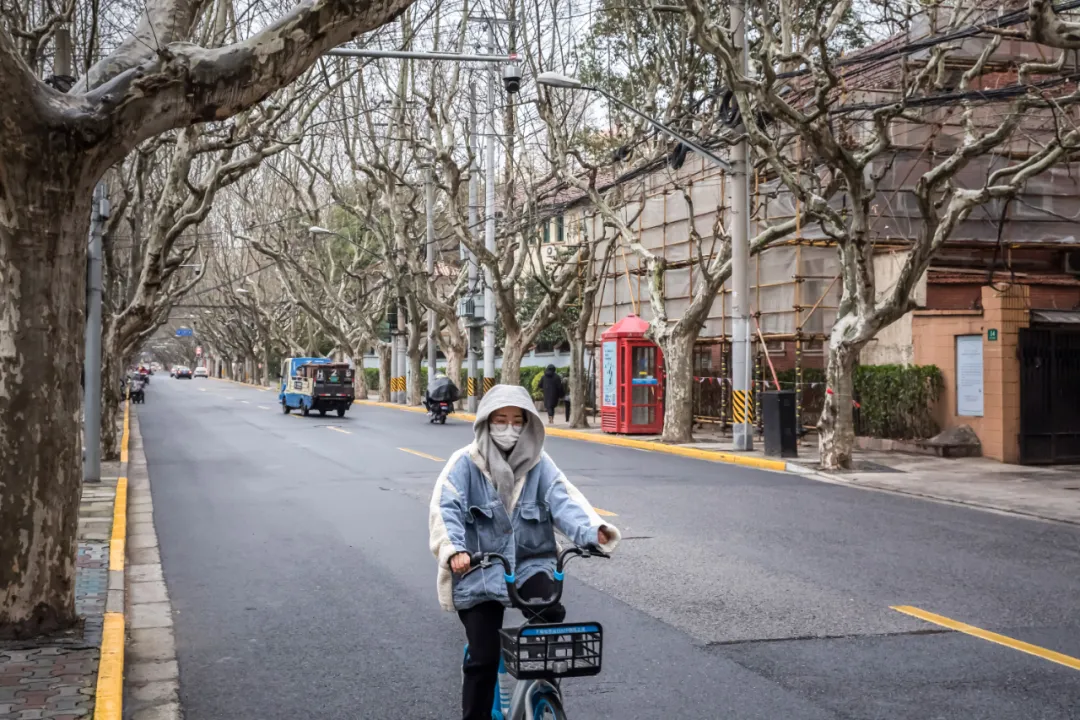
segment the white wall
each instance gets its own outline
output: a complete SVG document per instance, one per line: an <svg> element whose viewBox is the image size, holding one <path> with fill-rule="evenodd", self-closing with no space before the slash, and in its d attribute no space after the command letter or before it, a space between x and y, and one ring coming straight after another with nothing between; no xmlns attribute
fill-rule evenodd
<svg viewBox="0 0 1080 720"><path fill-rule="evenodd" d="M909 312L896 322L880 331L876 338L866 345L860 355L860 363L866 365L897 364L908 365L914 363L914 349L912 329L912 313ZM874 258L874 268L878 299L893 290L908 253L900 250L878 254ZM921 307L926 301L926 273L916 284L914 291L915 300Z"/></svg>

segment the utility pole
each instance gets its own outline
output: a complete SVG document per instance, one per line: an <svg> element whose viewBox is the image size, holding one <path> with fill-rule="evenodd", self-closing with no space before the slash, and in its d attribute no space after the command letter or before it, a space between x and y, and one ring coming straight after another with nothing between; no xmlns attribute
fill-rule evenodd
<svg viewBox="0 0 1080 720"><path fill-rule="evenodd" d="M496 128L495 113L495 86L497 79L494 66L490 66L488 73L487 100L487 132L485 152L485 248L491 255L495 253L495 132ZM496 322L495 303L493 288L494 278L491 269L485 265L484 311L483 364L484 375L483 386L484 393L494 385L495 375L495 326ZM489 20L487 26L488 53L493 54L495 50L493 21Z"/></svg>
<svg viewBox="0 0 1080 720"><path fill-rule="evenodd" d="M88 302L85 336L84 383L85 442L86 449L83 467L83 481L94 483L101 481L100 435L101 427L101 351L102 329L102 239L104 223L109 213L105 184L98 182L93 194L87 278Z"/></svg>
<svg viewBox="0 0 1080 720"><path fill-rule="evenodd" d="M399 404L407 404L408 400L409 375L408 370L408 348L407 311L404 298L399 298L398 321L398 348Z"/></svg>
<svg viewBox="0 0 1080 720"><path fill-rule="evenodd" d="M434 174L433 157L432 162L427 168L425 174L426 232L426 266L430 292L434 294L435 276L435 236L434 223L435 201ZM436 371L437 354L436 341L438 327L435 310L429 307L427 314L427 340L428 380L429 386L435 375Z"/></svg>
<svg viewBox="0 0 1080 720"><path fill-rule="evenodd" d="M753 450L753 410L754 404L751 385L751 351L749 273L749 234L750 230L749 173L750 167L747 142L745 137L732 148L731 163L734 169L730 202L732 217L732 277L733 343L732 347L733 429L734 450ZM738 72L745 75L748 67L744 7L741 0L736 0L730 6L730 26L739 60Z"/></svg>
<svg viewBox="0 0 1080 720"><path fill-rule="evenodd" d="M470 82L470 149L472 156L469 172L469 205L468 212L469 232L475 241L478 237L478 178L479 170L477 140L478 141L475 85ZM467 410L471 413L475 413L478 405L477 382L477 353L476 330L474 318L470 316L467 321ZM468 298L470 303L475 303L477 284L477 259L470 249L466 248L468 264Z"/></svg>

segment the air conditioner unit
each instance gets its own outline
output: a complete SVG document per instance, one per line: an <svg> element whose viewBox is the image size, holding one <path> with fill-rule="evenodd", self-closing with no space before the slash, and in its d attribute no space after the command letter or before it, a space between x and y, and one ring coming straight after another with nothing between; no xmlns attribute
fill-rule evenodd
<svg viewBox="0 0 1080 720"><path fill-rule="evenodd" d="M556 253L556 249L553 247L548 247L546 248L545 249L546 254L549 258L551 257L555 257Z"/></svg>

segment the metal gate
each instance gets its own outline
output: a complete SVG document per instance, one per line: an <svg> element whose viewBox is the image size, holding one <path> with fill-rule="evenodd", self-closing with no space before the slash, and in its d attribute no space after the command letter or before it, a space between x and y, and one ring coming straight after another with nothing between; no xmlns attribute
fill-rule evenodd
<svg viewBox="0 0 1080 720"><path fill-rule="evenodd" d="M1080 329L1073 327L1036 327L1021 329L1019 335L1020 377L1020 461L1025 464L1080 463Z"/></svg>

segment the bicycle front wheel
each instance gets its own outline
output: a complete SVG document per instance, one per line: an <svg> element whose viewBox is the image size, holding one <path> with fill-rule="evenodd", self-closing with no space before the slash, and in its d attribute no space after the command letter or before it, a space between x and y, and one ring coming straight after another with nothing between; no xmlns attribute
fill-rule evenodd
<svg viewBox="0 0 1080 720"><path fill-rule="evenodd" d="M560 698L551 693L545 693L534 698L533 705L533 712L531 720L567 720L567 716L562 706Z"/></svg>

